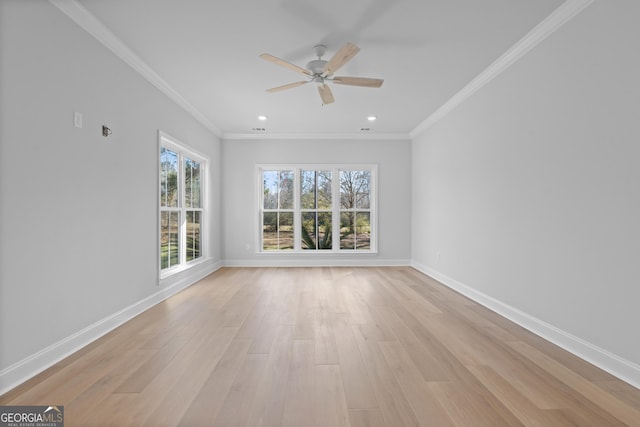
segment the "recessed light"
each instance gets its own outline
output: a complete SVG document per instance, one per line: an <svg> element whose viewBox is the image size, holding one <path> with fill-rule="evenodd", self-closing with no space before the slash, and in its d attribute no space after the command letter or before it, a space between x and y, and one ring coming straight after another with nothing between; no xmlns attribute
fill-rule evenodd
<svg viewBox="0 0 640 427"><path fill-rule="evenodd" d="M370 116L368 116L367 119L368 121L372 122L376 120L377 118L376 116L372 115Z"/></svg>
<svg viewBox="0 0 640 427"><path fill-rule="evenodd" d="M258 120L262 121L266 121L268 117L264 115L260 115L256 117L258 118Z"/></svg>

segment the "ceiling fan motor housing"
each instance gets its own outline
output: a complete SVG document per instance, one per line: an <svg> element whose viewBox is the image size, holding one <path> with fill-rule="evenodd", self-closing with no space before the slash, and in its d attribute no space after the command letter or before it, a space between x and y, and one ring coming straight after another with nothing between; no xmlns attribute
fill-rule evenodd
<svg viewBox="0 0 640 427"><path fill-rule="evenodd" d="M322 74L324 68L327 61L320 59L316 59L318 60L313 60L308 63L307 62L306 68L314 74Z"/></svg>

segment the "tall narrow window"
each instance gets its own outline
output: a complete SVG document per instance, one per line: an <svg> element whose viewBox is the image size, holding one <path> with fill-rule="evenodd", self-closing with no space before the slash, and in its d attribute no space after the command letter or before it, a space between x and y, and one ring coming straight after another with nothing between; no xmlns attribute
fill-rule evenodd
<svg viewBox="0 0 640 427"><path fill-rule="evenodd" d="M163 273L179 270L204 257L203 229L204 207L204 178L207 162L205 158L188 149L176 141L161 133L160 140L160 233L159 245L160 269Z"/></svg>
<svg viewBox="0 0 640 427"><path fill-rule="evenodd" d="M179 209L178 174L178 154L165 147L161 147L160 163L161 173L161 179L160 188L161 194L160 207L161 211L160 222L161 231L160 240L160 259L161 269L169 268L180 264L179 243L180 207Z"/></svg>
<svg viewBox="0 0 640 427"><path fill-rule="evenodd" d="M340 170L340 218L341 230L340 249L370 249L371 235L371 217L370 192L371 172L364 170Z"/></svg>
<svg viewBox="0 0 640 427"><path fill-rule="evenodd" d="M342 167L315 165L294 166L290 165L258 167L260 182L260 247L262 252L280 252L289 251L305 253L330 252L337 253L376 252L375 209L375 194L374 190L376 166L346 166Z"/></svg>
<svg viewBox="0 0 640 427"><path fill-rule="evenodd" d="M301 170L300 210L301 216L301 245L302 249L325 250L332 249L332 210L331 171Z"/></svg>
<svg viewBox="0 0 640 427"><path fill-rule="evenodd" d="M269 171L264 171L263 175L262 244L263 250L289 250L294 248L294 199L294 178L293 171L287 170L271 170Z"/></svg>
<svg viewBox="0 0 640 427"><path fill-rule="evenodd" d="M201 163L187 157L184 158L185 166L185 172L184 176L185 188L186 235L186 258L187 262L201 257L201 214L202 210L201 201Z"/></svg>

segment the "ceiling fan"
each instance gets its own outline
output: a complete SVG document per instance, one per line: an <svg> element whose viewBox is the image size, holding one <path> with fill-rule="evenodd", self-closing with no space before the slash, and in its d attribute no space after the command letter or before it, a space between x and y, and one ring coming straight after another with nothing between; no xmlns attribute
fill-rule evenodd
<svg viewBox="0 0 640 427"><path fill-rule="evenodd" d="M269 54L264 53L259 56L268 61L305 75L308 79L268 89L266 91L271 93L293 88L312 82L316 82L323 104L329 104L334 102L334 97L328 83L332 83L345 85L378 88L382 85L383 79L360 77L334 76L335 72L349 61L359 52L360 48L351 43L347 43L328 61L321 59L327 49L325 45L318 45L314 47L314 51L318 59L311 61L303 68Z"/></svg>

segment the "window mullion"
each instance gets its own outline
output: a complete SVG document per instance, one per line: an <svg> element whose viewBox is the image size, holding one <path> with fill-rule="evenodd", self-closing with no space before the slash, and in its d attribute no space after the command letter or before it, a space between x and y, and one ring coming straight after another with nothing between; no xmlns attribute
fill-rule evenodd
<svg viewBox="0 0 640 427"><path fill-rule="evenodd" d="M301 215L301 194L300 196L301 188L301 169L297 167L294 171L293 214L293 224L294 230L293 234L294 244L294 252L299 252L302 250L301 239L301 228L302 224Z"/></svg>
<svg viewBox="0 0 640 427"><path fill-rule="evenodd" d="M332 190L332 225L333 239L332 252L339 252L340 248L340 182L339 169L335 168L332 171L332 184L331 182Z"/></svg>
<svg viewBox="0 0 640 427"><path fill-rule="evenodd" d="M314 173L314 221L315 225L314 229L315 237L315 249L316 251L320 249L319 246L320 233L319 222L318 207L319 209L318 202L318 170L315 170Z"/></svg>
<svg viewBox="0 0 640 427"><path fill-rule="evenodd" d="M185 173L185 161L183 153L179 153L179 165L178 170L179 176L178 180L179 204L180 211L179 212L179 254L180 264L183 265L186 263L186 211L185 204L186 196Z"/></svg>

